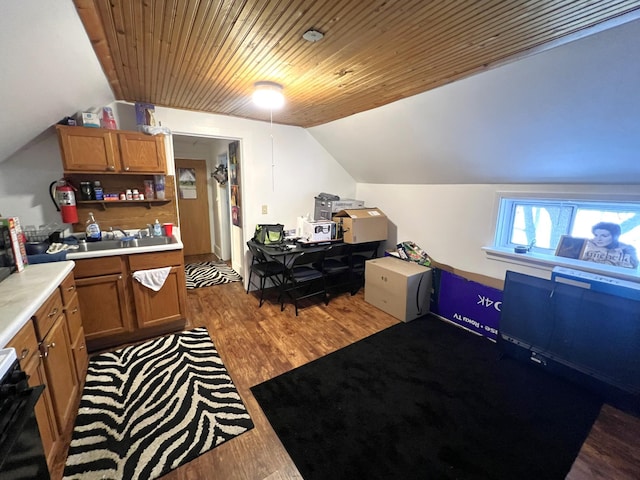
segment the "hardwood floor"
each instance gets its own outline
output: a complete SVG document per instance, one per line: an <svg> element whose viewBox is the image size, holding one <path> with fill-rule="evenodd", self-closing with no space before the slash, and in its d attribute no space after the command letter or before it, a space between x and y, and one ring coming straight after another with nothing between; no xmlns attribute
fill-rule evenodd
<svg viewBox="0 0 640 480"><path fill-rule="evenodd" d="M251 394L250 387L339 349L397 323L396 319L365 303L362 290L354 296L347 294L333 298L329 305L307 301L296 318L292 304L282 312L273 295L269 296L262 308L258 308L258 298L255 293L246 294L241 282L188 291L189 328L203 326L207 328L255 424L255 428L197 458L188 464L164 476L163 480L207 479L286 480L302 478ZM573 480L592 479L638 479L640 470L640 420L626 415L610 407L605 407L583 447L568 478ZM61 478L65 459L61 459L53 479ZM190 261L201 261L205 258L194 259Z"/></svg>

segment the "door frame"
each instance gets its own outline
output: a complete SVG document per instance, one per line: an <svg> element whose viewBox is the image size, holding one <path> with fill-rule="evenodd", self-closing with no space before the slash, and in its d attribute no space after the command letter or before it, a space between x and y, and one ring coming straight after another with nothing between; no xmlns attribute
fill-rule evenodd
<svg viewBox="0 0 640 480"><path fill-rule="evenodd" d="M240 274L246 283L244 236L246 214L241 216L241 227L233 226L231 214L230 189L225 188L227 211L225 212L228 218L228 231L223 233L228 241L230 246L232 268ZM168 171L175 171L175 154L174 145L175 137L187 137L203 139L226 141L228 143L235 141L239 141L239 156L238 160L239 168L239 177L241 194L244 198L243 192L244 186L244 165L245 141L243 137L228 136L222 135L210 135L190 132L178 131L174 131L168 136L169 140L165 146L167 151ZM209 162L207 162L207 174L210 179L211 173ZM211 229L215 228L215 219L212 217ZM210 186L208 193L214 196ZM212 158L213 161L217 161L217 158Z"/></svg>

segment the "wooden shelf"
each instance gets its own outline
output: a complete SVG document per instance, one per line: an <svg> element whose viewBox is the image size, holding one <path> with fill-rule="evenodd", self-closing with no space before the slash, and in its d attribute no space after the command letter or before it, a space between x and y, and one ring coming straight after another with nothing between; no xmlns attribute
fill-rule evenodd
<svg viewBox="0 0 640 480"><path fill-rule="evenodd" d="M134 206L132 205L144 206L148 209L151 209L152 206L158 206L167 204L171 202L171 199L148 199L143 200L115 200L111 201L95 200L85 200L77 201L77 204L82 205L95 205L100 206L102 210L106 210L108 207L115 206Z"/></svg>

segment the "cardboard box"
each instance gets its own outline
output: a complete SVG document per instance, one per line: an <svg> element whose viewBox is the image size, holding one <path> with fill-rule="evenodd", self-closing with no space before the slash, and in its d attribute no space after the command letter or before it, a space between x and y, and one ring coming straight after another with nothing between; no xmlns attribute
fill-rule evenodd
<svg viewBox="0 0 640 480"><path fill-rule="evenodd" d="M78 113L76 120L78 125L80 126L96 128L100 128L100 118L98 114L87 112Z"/></svg>
<svg viewBox="0 0 640 480"><path fill-rule="evenodd" d="M333 214L346 209L355 209L364 208L364 201L352 199L340 199L335 197L319 196L315 196L314 217L315 220L330 220Z"/></svg>
<svg viewBox="0 0 640 480"><path fill-rule="evenodd" d="M390 314L399 320L407 322L428 314L430 310L430 301L432 286L432 270L413 262L404 261L390 256L368 260L365 264L365 301Z"/></svg>
<svg viewBox="0 0 640 480"><path fill-rule="evenodd" d="M338 231L342 232L343 242L352 244L386 240L388 229L388 218L379 208L364 208L362 209L348 209L342 210L334 215L333 219L339 226Z"/></svg>
<svg viewBox="0 0 640 480"><path fill-rule="evenodd" d="M321 221L304 221L302 227L302 233L301 237L308 242L314 242L331 240L336 238L336 223L328 220L323 220Z"/></svg>

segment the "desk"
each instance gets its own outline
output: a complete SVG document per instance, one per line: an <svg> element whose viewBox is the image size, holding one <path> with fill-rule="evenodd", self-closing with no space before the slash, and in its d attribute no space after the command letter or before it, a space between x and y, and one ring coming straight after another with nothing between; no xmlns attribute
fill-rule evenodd
<svg viewBox="0 0 640 480"><path fill-rule="evenodd" d="M281 262L286 267L290 266L293 259L297 256L305 252L312 252L326 250L335 245L343 245L345 242L333 242L329 245L313 246L303 246L296 242L286 242L281 245L275 246L271 246L258 243L251 239L248 243L261 251L271 259Z"/></svg>

